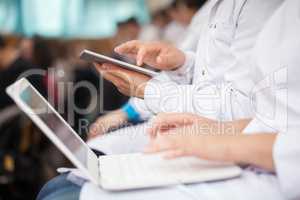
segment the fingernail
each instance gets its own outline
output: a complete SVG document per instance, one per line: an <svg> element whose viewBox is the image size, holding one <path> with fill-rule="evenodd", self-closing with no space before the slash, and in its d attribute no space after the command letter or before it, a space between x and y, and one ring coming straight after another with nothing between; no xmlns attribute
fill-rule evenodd
<svg viewBox="0 0 300 200"><path fill-rule="evenodd" d="M144 148L144 153L151 153L152 150L151 145L150 147L149 145Z"/></svg>
<svg viewBox="0 0 300 200"><path fill-rule="evenodd" d="M115 52L119 52L120 48L121 47L116 47L114 50Z"/></svg>
<svg viewBox="0 0 300 200"><path fill-rule="evenodd" d="M157 57L157 62L160 63L162 62L162 58L160 57L161 56Z"/></svg>
<svg viewBox="0 0 300 200"><path fill-rule="evenodd" d="M110 65L104 64L102 66L103 71L104 70L109 70L110 67L108 66Z"/></svg>

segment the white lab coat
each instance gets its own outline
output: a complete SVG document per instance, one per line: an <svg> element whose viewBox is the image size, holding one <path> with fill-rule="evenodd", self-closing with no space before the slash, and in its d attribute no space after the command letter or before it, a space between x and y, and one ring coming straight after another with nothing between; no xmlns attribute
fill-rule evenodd
<svg viewBox="0 0 300 200"><path fill-rule="evenodd" d="M248 56L252 48L259 33L267 20L282 2L282 0L211 0L211 10L204 26L201 31L197 52L186 52L186 63L178 71L166 73L174 81L162 81L154 79L147 84L144 97L147 108L154 113L165 112L186 112L195 113L215 118L224 118L229 119L247 117L251 116L247 106L242 107L238 106L231 108L233 106L222 106L224 102L232 101L231 97L235 96L237 101L236 105L242 104L246 104L244 96L239 93L233 94L227 91L234 91L230 84L234 80L238 79L244 72L244 67L238 62ZM235 113L230 113L232 109Z"/></svg>
<svg viewBox="0 0 300 200"><path fill-rule="evenodd" d="M146 122L137 126L123 128L113 132L105 137L99 137L95 138L89 142L89 146L107 154L111 154L130 153L139 152L142 150L149 140L146 134L146 129L149 124L150 123ZM179 48L186 50L195 50L197 46L201 32L202 28L207 20L209 15L209 12L213 4L213 1L209 1L197 12L188 28L180 34L176 33L178 35L185 35L185 32L187 32L185 39L179 38L178 44L180 42ZM153 112L149 110L144 100L139 98L131 97L129 100L129 104L138 112L142 120L149 120L153 116ZM168 75L164 74L156 78L161 81L168 82L173 81Z"/></svg>
<svg viewBox="0 0 300 200"><path fill-rule="evenodd" d="M300 132L300 108L299 104L300 90L300 59L299 55L300 49L300 0L286 0L285 4L274 14L273 19L258 39L254 52L255 61L250 69L252 79L244 79L237 82L236 85L246 92L254 99L253 108L256 114L254 119L247 129L254 130L262 130L271 129L279 134L274 146L273 153L277 176L280 184L281 190L286 198L296 200L300 199L300 192L299 188L300 182Z"/></svg>
<svg viewBox="0 0 300 200"><path fill-rule="evenodd" d="M193 18L189 26L185 30L179 29L183 32L180 35L176 30L176 33L177 41L175 45L177 45L179 49L186 51L196 51L200 36L201 32L203 28L207 22L211 8L214 3L213 1L209 0L208 0L197 12ZM143 120L146 120L153 116L153 113L150 111L146 105L144 100L137 98L133 97L131 98L130 98L129 102L135 109L140 115ZM170 77L162 75L163 76L156 77L161 81L173 81ZM181 36L186 36L182 38Z"/></svg>
<svg viewBox="0 0 300 200"><path fill-rule="evenodd" d="M145 92L145 100L134 98L130 98L130 103L140 114L143 119L148 119L154 114L161 112L190 112L199 114L214 118L224 118L227 120L250 117L252 113L248 105L248 99L241 93L235 90L230 83L235 80L239 79L245 72L240 61L247 57L261 29L269 17L283 0L275 0L271 1L265 0L209 0L197 13L192 21L191 25L188 29L188 36L179 46L183 49L189 50L194 49L193 44L198 40L198 50L196 54L190 51L186 53L187 57L185 65L175 72L164 72L148 83ZM220 83L216 88L216 83ZM185 35L176 33L176 35ZM227 102L226 106L223 102Z"/></svg>
<svg viewBox="0 0 300 200"><path fill-rule="evenodd" d="M268 114L272 112L272 106L265 107L266 115L261 115L257 110L257 116L249 125L246 129L246 133L250 134L272 129L277 131L278 135L274 147L273 156L277 175L249 168L245 169L242 176L231 180L190 185L182 185L171 187L144 190L121 192L116 193L110 192L106 192L91 184L85 184L82 190L80 199L107 199L127 200L150 199L163 199L170 198L176 200L184 200L197 199L212 200L210 199L251 200L255 199L262 200L268 199L277 200L296 200L300 199L300 175L299 171L300 165L300 148L299 144L300 138L299 130L300 126L300 108L298 103L300 86L300 81L298 77L300 76L300 59L299 55L300 49L300 1L296 0L286 0L282 5L275 13L267 24L257 41L256 45L251 56L251 62L244 63L244 66L250 65L249 69L250 79L242 79L244 91L253 97L254 106L261 103L264 105L270 104L275 106L277 111L282 112L287 109L288 120L283 122L281 118L274 117L271 121ZM287 93L285 89L289 89ZM273 104L275 99L276 104Z"/></svg>
<svg viewBox="0 0 300 200"><path fill-rule="evenodd" d="M233 85L226 83L241 79L248 72L240 62L248 55L258 34L269 17L283 0L210 0L199 12L196 17L204 17L201 19L193 19L194 23L199 22L197 25L200 29L199 36L198 50L196 54L191 52L187 53L188 58L184 66L176 72L161 73L155 80L150 81L146 89L145 101L134 97L130 99L130 103L140 114L143 119L149 119L154 113L163 112L188 112L197 113L212 118L216 118L228 120L239 118L245 118L251 116L250 102L246 95L235 90ZM108 154L121 153L119 152L128 153L139 152L144 149L141 146L149 141L144 132L135 132L130 128L122 128L104 138L99 137L89 142L91 147ZM224 78L209 78L209 83L213 83L220 79L224 79L222 84L217 85L207 83L202 73L203 66L210 66L210 70L211 76ZM148 123L144 123L133 130L145 129ZM152 84L157 91L152 92L159 95L152 95L149 88ZM134 140L130 134L138 135ZM129 147L128 140L130 144L135 147ZM220 76L221 72L225 75ZM235 66L231 63L237 63ZM227 37L232 34L231 38Z"/></svg>

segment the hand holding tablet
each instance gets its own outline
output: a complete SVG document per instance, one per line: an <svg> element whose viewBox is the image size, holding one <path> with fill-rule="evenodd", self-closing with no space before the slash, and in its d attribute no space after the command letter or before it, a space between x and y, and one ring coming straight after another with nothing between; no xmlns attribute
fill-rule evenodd
<svg viewBox="0 0 300 200"><path fill-rule="evenodd" d="M144 95L145 88L147 84L150 79L158 74L158 73L151 70L136 66L122 61L115 59L102 55L86 50L81 53L80 58L90 62L94 62L94 64L99 73L101 73L102 77L109 81L113 83L121 93L127 96L131 96L136 97L143 99Z"/></svg>
<svg viewBox="0 0 300 200"><path fill-rule="evenodd" d="M96 53L88 50L85 50L81 52L80 57L82 59L91 62L95 62L101 64L107 63L109 64L113 64L126 69L129 70L130 70L152 77L156 76L159 73L152 70L146 69L135 65L118 60L113 58Z"/></svg>

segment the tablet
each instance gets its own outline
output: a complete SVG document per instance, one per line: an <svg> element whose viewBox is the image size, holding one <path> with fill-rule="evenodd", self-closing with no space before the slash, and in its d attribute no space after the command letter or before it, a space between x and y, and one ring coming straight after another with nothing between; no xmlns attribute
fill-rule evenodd
<svg viewBox="0 0 300 200"><path fill-rule="evenodd" d="M129 63L125 62L109 57L103 55L87 50L83 50L80 55L80 59L82 59L90 62L105 63L115 64L116 65L126 69L141 73L148 76L153 77L159 74L158 73L158 72L140 67Z"/></svg>

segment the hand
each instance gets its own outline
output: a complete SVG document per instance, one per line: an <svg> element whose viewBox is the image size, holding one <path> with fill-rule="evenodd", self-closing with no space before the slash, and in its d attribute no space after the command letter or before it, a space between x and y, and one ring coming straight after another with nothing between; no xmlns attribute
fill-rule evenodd
<svg viewBox="0 0 300 200"><path fill-rule="evenodd" d="M161 42L143 42L134 40L136 41L130 41L119 46L114 50L119 54L127 56L131 58L136 59L138 66L142 66L144 63L152 67L162 70L174 70L180 67L184 64L185 60L185 54L181 51L175 47L169 44Z"/></svg>
<svg viewBox="0 0 300 200"><path fill-rule="evenodd" d="M164 157L167 159L173 159L179 157L191 156L208 160L233 163L247 165L254 165L273 172L275 171L275 166L273 158L273 150L275 141L278 134L274 133L260 133L248 135L247 134L231 135L216 135L204 134L203 130L201 135L198 133L199 129L192 126L189 126L163 133L160 133L155 139L150 142L145 151L147 153L154 153L163 152Z"/></svg>
<svg viewBox="0 0 300 200"><path fill-rule="evenodd" d="M149 153L166 152L166 158L174 158L184 156L194 156L206 159L209 159L221 161L226 161L228 142L231 139L241 135L243 129L247 126L251 119L245 119L225 122L213 120L193 114L180 114L168 113L166 114L159 114L153 121L153 125L148 131L152 139L145 151Z"/></svg>
<svg viewBox="0 0 300 200"><path fill-rule="evenodd" d="M203 132L211 134L219 134L232 135L241 134L244 129L249 123L252 119L243 119L232 121L220 121L214 120L200 116L195 114L183 113L159 113L152 121L152 125L147 131L151 138L155 138L158 133L161 133L186 126L193 126L198 129L198 133Z"/></svg>
<svg viewBox="0 0 300 200"><path fill-rule="evenodd" d="M144 91L147 83L151 78L147 76L133 71L127 70L111 64L99 64L95 63L94 65L101 75L107 80L113 83L118 89L121 93L125 95L130 96L141 98L144 98Z"/></svg>
<svg viewBox="0 0 300 200"><path fill-rule="evenodd" d="M204 132L200 133L198 127L192 126L186 126L181 128L171 130L163 133L159 133L155 139L151 140L150 144L146 147L145 152L148 153L162 153L166 159L174 159L174 158L191 156L209 160L226 161L227 150L226 146L227 142L227 135L213 135L205 134Z"/></svg>
<svg viewBox="0 0 300 200"><path fill-rule="evenodd" d="M88 140L90 140L96 137L103 135L113 128L117 128L121 126L127 122L128 120L126 113L124 113L120 108L119 110L113 111L105 115L100 117L90 126L90 130L88 136Z"/></svg>
<svg viewBox="0 0 300 200"><path fill-rule="evenodd" d="M195 114L179 113L160 113L152 120L152 124L150 128L147 131L151 138L155 138L158 133L162 133L173 129L180 128L185 126L189 126L197 124L203 126L210 126L215 129L218 122L207 118L205 118ZM212 130L215 131L217 130Z"/></svg>

